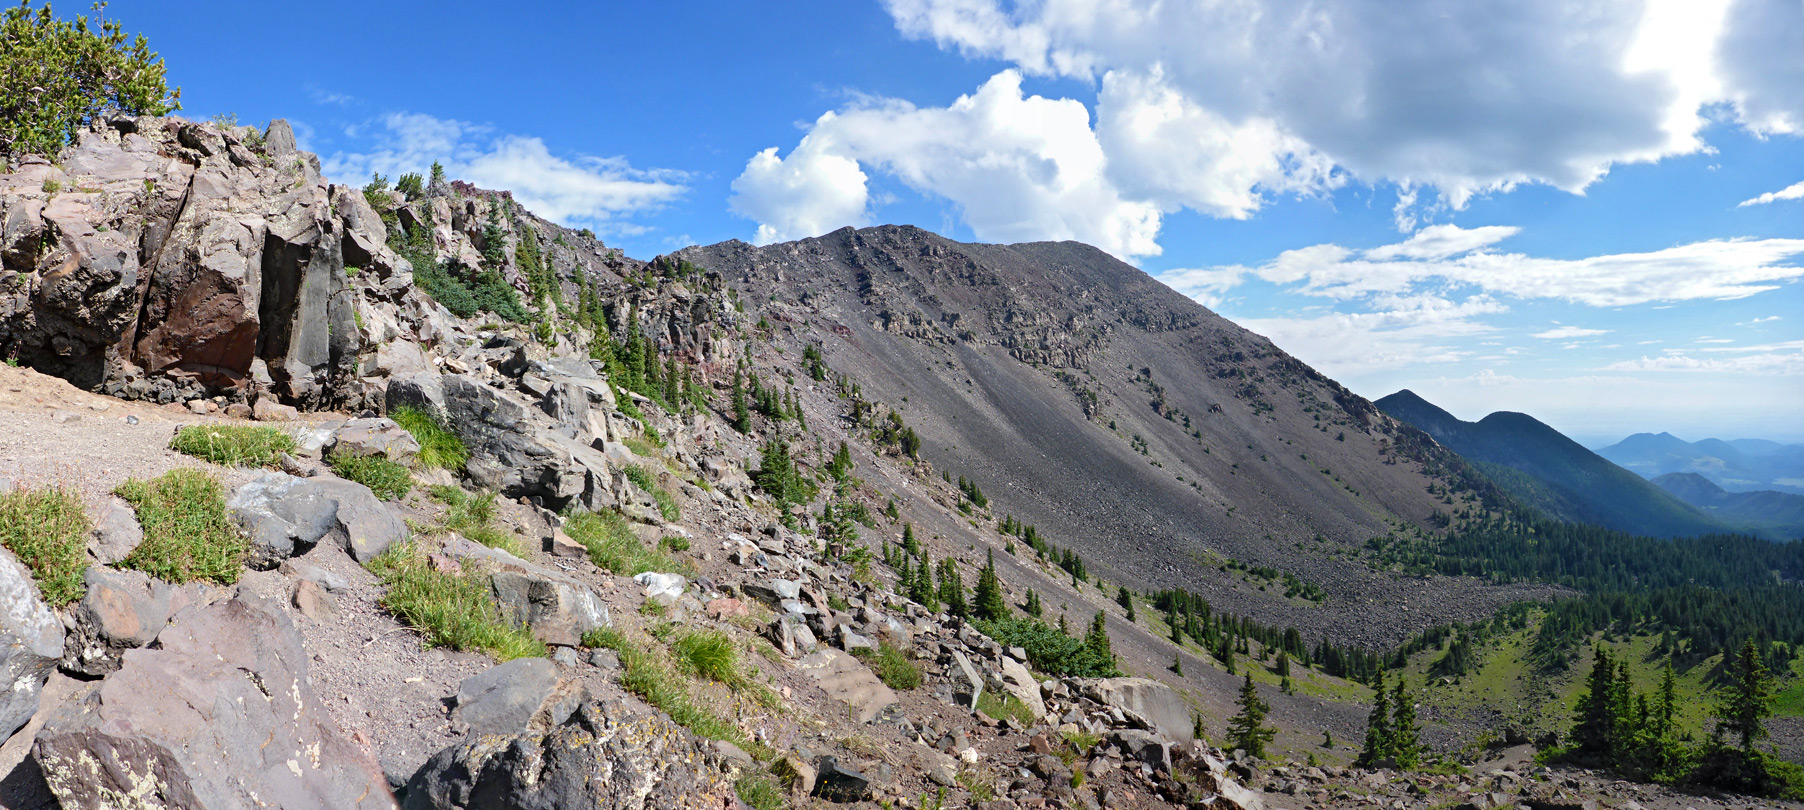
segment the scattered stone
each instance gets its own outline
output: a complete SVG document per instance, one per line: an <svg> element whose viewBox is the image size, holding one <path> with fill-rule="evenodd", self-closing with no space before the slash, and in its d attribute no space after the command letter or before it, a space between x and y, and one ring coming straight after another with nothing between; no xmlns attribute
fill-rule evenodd
<svg viewBox="0 0 1804 810"><path fill-rule="evenodd" d="M571 538L561 530L555 530L552 535L545 540L544 550L553 556L566 559L587 559L588 555L587 547Z"/></svg>
<svg viewBox="0 0 1804 810"><path fill-rule="evenodd" d="M235 402L227 405L224 409L225 416L234 419L248 420L252 418L253 414L252 408L248 404Z"/></svg>
<svg viewBox="0 0 1804 810"><path fill-rule="evenodd" d="M663 716L636 713L626 703L585 703L567 721L544 733L474 735L434 755L410 780L404 793L406 810L474 810L492 808L670 808L674 810L716 810L736 806L732 779L717 769L700 765L708 755L704 745Z"/></svg>
<svg viewBox="0 0 1804 810"><path fill-rule="evenodd" d="M257 400L252 409L254 418L258 421L274 421L289 422L298 421L300 417L298 411L295 407L282 404L268 397L262 397Z"/></svg>
<svg viewBox="0 0 1804 810"><path fill-rule="evenodd" d="M255 596L241 594L234 599L184 610L157 637L157 648L127 651L121 669L51 718L37 736L33 752L48 785L65 809L131 806L224 810L251 806L367 810L396 807L378 764L361 748L343 736L311 688L300 634L280 609ZM154 797L157 804L120 803L123 797Z"/></svg>
<svg viewBox="0 0 1804 810"><path fill-rule="evenodd" d="M80 421L80 415L72 411L58 409L52 412L52 420L58 424L65 424Z"/></svg>
<svg viewBox="0 0 1804 810"><path fill-rule="evenodd" d="M721 621L731 618L749 616L749 610L740 600L733 598L720 598L709 601L706 605L706 611L714 620Z"/></svg>
<svg viewBox="0 0 1804 810"><path fill-rule="evenodd" d="M285 575L313 582L334 594L342 592L349 588L349 583L345 578L318 565L293 559L283 561L278 570Z"/></svg>
<svg viewBox="0 0 1804 810"><path fill-rule="evenodd" d="M319 622L330 622L336 620L339 610L338 600L319 584L311 580L303 579L296 584L291 599L294 606L302 615Z"/></svg>
<svg viewBox="0 0 1804 810"><path fill-rule="evenodd" d="M335 431L329 445L331 454L356 457L379 456L404 465L411 464L421 449L417 440L407 431L388 418L360 418L350 420Z"/></svg>
<svg viewBox="0 0 1804 810"><path fill-rule="evenodd" d="M954 699L961 706L974 710L984 688L984 680L962 651L952 650L952 657L954 666L949 670L948 675L952 685Z"/></svg>
<svg viewBox="0 0 1804 810"><path fill-rule="evenodd" d="M613 649L595 649L589 653L589 663L599 669L606 671L618 670L620 666L618 655Z"/></svg>

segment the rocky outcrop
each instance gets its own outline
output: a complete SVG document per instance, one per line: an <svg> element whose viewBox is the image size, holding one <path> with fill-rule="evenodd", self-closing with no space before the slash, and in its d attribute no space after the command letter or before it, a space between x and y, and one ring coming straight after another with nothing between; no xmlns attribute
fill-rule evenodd
<svg viewBox="0 0 1804 810"><path fill-rule="evenodd" d="M475 734L522 734L532 731L544 733L566 722L588 696L581 683L561 677L554 663L545 658L525 658L502 663L463 681L457 691L455 716Z"/></svg>
<svg viewBox="0 0 1804 810"><path fill-rule="evenodd" d="M122 668L51 718L40 732L33 749L46 781L66 810L125 807L218 810L256 806L327 810L392 808L396 805L375 762L360 748L342 736L309 685L307 660L299 633L278 606L242 594L230 600L182 611L157 637L157 648L127 651Z"/></svg>
<svg viewBox="0 0 1804 810"><path fill-rule="evenodd" d="M123 651L146 646L154 640L174 614L192 604L209 601L208 586L201 582L179 587L152 578L140 572L91 565L84 573L85 595L69 613L69 629L60 668L76 676L99 677L118 670Z"/></svg>
<svg viewBox="0 0 1804 810"><path fill-rule="evenodd" d="M404 793L406 810L544 810L581 807L602 810L726 810L737 805L732 783L722 771L707 766L708 750L665 717L635 713L628 705L612 702L585 704L564 723L544 733L473 735L462 743L439 752L410 780Z"/></svg>
<svg viewBox="0 0 1804 810"><path fill-rule="evenodd" d="M1190 708L1172 688L1160 682L1143 678L1110 678L1079 681L1077 686L1085 696L1107 707L1117 710L1140 726L1156 733L1164 740L1187 741L1194 739L1194 726Z"/></svg>
<svg viewBox="0 0 1804 810"><path fill-rule="evenodd" d="M305 552L322 540L339 541L358 562L366 562L408 536L406 524L362 484L329 477L299 478L283 473L269 473L240 487L226 504L230 515L252 542L247 564L256 569L274 568L290 557Z"/></svg>
<svg viewBox="0 0 1804 810"><path fill-rule="evenodd" d="M8 687L0 695L0 740L4 740L26 723L37 710L43 685L64 652L63 629L56 616L41 599L30 573L6 548L0 546L0 683Z"/></svg>

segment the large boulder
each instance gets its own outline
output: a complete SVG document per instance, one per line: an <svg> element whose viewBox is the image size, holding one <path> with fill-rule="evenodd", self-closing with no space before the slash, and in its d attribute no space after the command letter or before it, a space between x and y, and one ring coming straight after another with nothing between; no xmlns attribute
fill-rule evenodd
<svg viewBox="0 0 1804 810"><path fill-rule="evenodd" d="M586 703L564 723L545 733L473 735L433 756L411 779L404 794L406 810L553 810L557 808L595 808L599 810L728 810L739 805L729 777L710 763L708 749L664 716L638 713L624 703Z"/></svg>
<svg viewBox="0 0 1804 810"><path fill-rule="evenodd" d="M993 680L993 685L1020 700L1030 711L1036 721L1044 717L1046 712L1039 685L1032 673L1026 666L1008 656L1002 656L998 671Z"/></svg>
<svg viewBox="0 0 1804 810"><path fill-rule="evenodd" d="M333 433L329 453L333 455L360 457L379 456L400 464L411 464L421 449L419 442L407 431L391 419L376 417L349 419Z"/></svg>
<svg viewBox="0 0 1804 810"><path fill-rule="evenodd" d="M64 634L62 625L40 596L30 573L6 548L0 546L0 682L8 687L0 692L0 742L24 725L38 709L41 690L64 650Z"/></svg>
<svg viewBox="0 0 1804 810"><path fill-rule="evenodd" d="M379 767L366 751L342 735L309 683L307 658L298 632L279 606L242 593L233 599L183 610L158 636L156 648L128 650L120 670L53 715L39 732L32 752L64 810L111 808L179 808L199 810L276 806L290 810L371 810L396 807Z"/></svg>
<svg viewBox="0 0 1804 810"><path fill-rule="evenodd" d="M1194 740L1194 720L1189 707L1174 689L1160 682L1143 678L1085 679L1077 683L1082 693L1102 705L1121 710L1123 714L1167 741L1180 742Z"/></svg>
<svg viewBox="0 0 1804 810"><path fill-rule="evenodd" d="M241 486L227 503L228 512L251 540L251 551L246 563L256 569L274 568L287 558L305 552L323 540L341 543L356 561L367 562L408 536L406 523L362 484L330 477L299 478L283 473L268 473Z"/></svg>
<svg viewBox="0 0 1804 810"><path fill-rule="evenodd" d="M486 547L464 538L454 537L446 546L447 553L472 565L486 575L503 619L513 624L529 626L536 637L548 643L575 647L584 633L613 626L606 602L592 586L561 571L522 560L504 551Z"/></svg>

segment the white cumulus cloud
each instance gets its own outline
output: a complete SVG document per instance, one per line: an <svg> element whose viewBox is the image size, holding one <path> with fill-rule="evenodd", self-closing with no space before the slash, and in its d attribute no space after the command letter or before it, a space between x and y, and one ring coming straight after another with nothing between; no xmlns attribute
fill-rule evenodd
<svg viewBox="0 0 1804 810"><path fill-rule="evenodd" d="M1532 334L1535 338L1548 339L1569 340L1574 338L1600 335L1610 332L1611 330L1585 328L1573 326L1560 326L1555 328Z"/></svg>
<svg viewBox="0 0 1804 810"><path fill-rule="evenodd" d="M555 156L540 138L494 133L489 127L417 113L392 113L381 118L369 133L358 127L348 134L373 141L375 148L361 152L338 152L323 159L324 172L336 182L360 185L376 172L393 178L408 172L425 174L433 162L441 162L450 178L465 180L483 188L507 190L528 210L564 225L636 230L624 217L661 208L686 192L681 172L635 169L623 157Z"/></svg>

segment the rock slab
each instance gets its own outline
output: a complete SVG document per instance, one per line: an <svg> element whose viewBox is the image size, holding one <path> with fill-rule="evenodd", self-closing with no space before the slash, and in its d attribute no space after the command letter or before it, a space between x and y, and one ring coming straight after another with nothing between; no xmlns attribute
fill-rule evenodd
<svg viewBox="0 0 1804 810"><path fill-rule="evenodd" d="M121 669L52 717L38 735L33 752L51 789L66 810L125 807L197 810L255 807L313 810L394 808L396 804L375 760L342 735L309 685L307 661L299 633L280 607L258 597L242 594L227 601L184 609L157 637L157 648L126 651Z"/></svg>
<svg viewBox="0 0 1804 810"><path fill-rule="evenodd" d="M30 573L6 548L0 546L0 683L8 686L0 695L0 741L27 723L37 710L43 685L64 652L64 628L41 598Z"/></svg>

